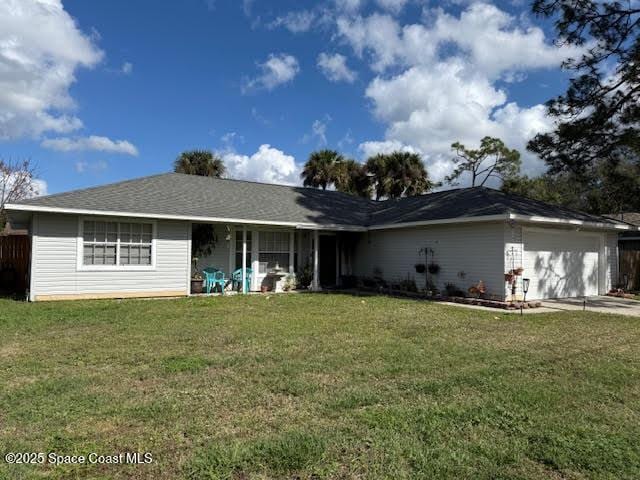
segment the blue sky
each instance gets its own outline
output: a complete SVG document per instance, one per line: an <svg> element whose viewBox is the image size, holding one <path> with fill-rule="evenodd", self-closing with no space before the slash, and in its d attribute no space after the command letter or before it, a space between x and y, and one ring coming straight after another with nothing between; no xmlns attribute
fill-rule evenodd
<svg viewBox="0 0 640 480"><path fill-rule="evenodd" d="M312 149L333 147L361 161L374 152L404 149L421 153L432 178L441 179L451 168L449 146L456 140L473 146L485 135L498 136L520 151L533 134L553 127L541 104L566 88L566 77L558 68L562 59L579 52L555 48L544 25L530 15L528 3L448 2L440 4L418 0L329 0L325 2L201 0L178 2L101 2L42 0L3 0L0 4L0 120L0 155L4 158L33 158L49 193L168 171L175 157L185 149L208 148L221 153L232 177L280 183L297 183L300 167ZM524 152L524 172L539 173L543 168L538 160Z"/></svg>

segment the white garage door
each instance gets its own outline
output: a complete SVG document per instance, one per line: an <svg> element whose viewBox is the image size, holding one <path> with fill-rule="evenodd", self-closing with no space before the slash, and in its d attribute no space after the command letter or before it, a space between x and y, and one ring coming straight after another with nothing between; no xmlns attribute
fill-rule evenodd
<svg viewBox="0 0 640 480"><path fill-rule="evenodd" d="M530 286L527 298L533 299L560 298L598 295L599 267L599 254L600 246L599 237L575 232L558 233L552 230L546 231L530 231L524 230L524 269L523 278L530 278Z"/></svg>

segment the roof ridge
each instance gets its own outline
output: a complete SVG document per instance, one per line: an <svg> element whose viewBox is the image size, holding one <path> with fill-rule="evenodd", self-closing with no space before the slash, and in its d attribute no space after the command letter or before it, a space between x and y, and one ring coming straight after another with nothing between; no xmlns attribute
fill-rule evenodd
<svg viewBox="0 0 640 480"><path fill-rule="evenodd" d="M355 199L367 202L375 201L371 199L367 199L359 196L336 190L322 190L317 188L304 186L305 185L290 185L278 183L260 182L260 181L240 179L232 178L212 177L188 174L176 172L169 172L166 174L201 178L216 181L226 181L250 184L264 185L270 187L276 187L294 190L304 189L308 191L315 191L345 196L345 195L352 199L355 198Z"/></svg>
<svg viewBox="0 0 640 480"><path fill-rule="evenodd" d="M18 204L28 202L32 200L49 199L58 197L64 195L72 194L89 191L102 188L116 186L156 177L166 176L171 174L171 172L164 172L166 173L161 173L149 175L141 177L137 177L132 179L123 180L106 184L95 186L76 189L57 193L53 194L40 196L22 200L17 202L12 202Z"/></svg>

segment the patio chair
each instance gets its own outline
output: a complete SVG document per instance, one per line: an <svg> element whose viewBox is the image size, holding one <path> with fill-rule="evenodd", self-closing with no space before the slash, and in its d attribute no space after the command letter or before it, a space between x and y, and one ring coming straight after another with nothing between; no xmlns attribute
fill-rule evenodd
<svg viewBox="0 0 640 480"><path fill-rule="evenodd" d="M224 290L226 282L224 272L214 267L208 267L203 270L204 282L204 286L206 289L206 293L209 294L213 290L215 291L215 286L220 286L221 294L224 294Z"/></svg>
<svg viewBox="0 0 640 480"><path fill-rule="evenodd" d="M232 283L232 287L235 291L237 287L240 291L242 288L242 269L240 268L234 271L231 275ZM247 293L250 289L250 281L252 273L252 269L246 268L245 282L246 286Z"/></svg>

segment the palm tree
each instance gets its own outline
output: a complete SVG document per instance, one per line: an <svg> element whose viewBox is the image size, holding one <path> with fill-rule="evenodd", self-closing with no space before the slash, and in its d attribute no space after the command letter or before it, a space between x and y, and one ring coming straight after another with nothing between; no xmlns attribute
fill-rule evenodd
<svg viewBox="0 0 640 480"><path fill-rule="evenodd" d="M371 198L372 188L370 178L367 173L364 165L351 159L346 159L336 163L334 171L333 180L336 190L342 192L367 198Z"/></svg>
<svg viewBox="0 0 640 480"><path fill-rule="evenodd" d="M424 194L437 185L429 180L428 175L421 158L418 154L407 152L396 151L389 154L378 154L368 159L366 165L367 172L371 175L375 186L377 200L384 197L391 198L398 198L404 196L412 196Z"/></svg>
<svg viewBox="0 0 640 480"><path fill-rule="evenodd" d="M194 150L182 152L174 163L174 171L177 173L221 178L226 171L224 163L222 159L208 150Z"/></svg>
<svg viewBox="0 0 640 480"><path fill-rule="evenodd" d="M343 161L343 156L334 150L318 150L311 153L308 160L304 166L301 176L303 180L303 185L326 190L327 186L334 183L336 163Z"/></svg>
<svg viewBox="0 0 640 480"><path fill-rule="evenodd" d="M388 155L382 154L377 154L366 161L365 166L366 172L371 176L371 180L374 186L376 200L379 200L384 197L389 196L390 179L389 175Z"/></svg>

